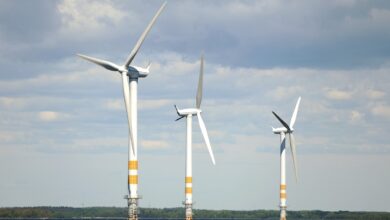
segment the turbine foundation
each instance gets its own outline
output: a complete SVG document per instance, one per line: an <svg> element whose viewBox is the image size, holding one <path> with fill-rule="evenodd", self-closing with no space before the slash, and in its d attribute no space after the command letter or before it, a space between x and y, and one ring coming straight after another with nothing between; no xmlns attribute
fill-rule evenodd
<svg viewBox="0 0 390 220"><path fill-rule="evenodd" d="M193 219L192 204L193 203L187 203L183 202L183 203L185 206L185 214L186 218L184 219L188 220L192 220Z"/></svg>
<svg viewBox="0 0 390 220"><path fill-rule="evenodd" d="M280 220L286 220L287 219L286 216L287 216L286 213L286 208L288 207L283 206L285 207L280 207Z"/></svg>
<svg viewBox="0 0 390 220"><path fill-rule="evenodd" d="M128 197L128 220L138 220L138 199L140 198L132 198Z"/></svg>

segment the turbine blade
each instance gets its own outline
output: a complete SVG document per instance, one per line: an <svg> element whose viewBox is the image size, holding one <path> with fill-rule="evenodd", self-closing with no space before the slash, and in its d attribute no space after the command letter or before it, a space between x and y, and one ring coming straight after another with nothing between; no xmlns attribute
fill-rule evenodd
<svg viewBox="0 0 390 220"><path fill-rule="evenodd" d="M121 69L117 65L109 61L104 60L95 58L88 56L80 54L78 54L76 55L88 61L92 62L105 68L106 69L113 71L118 71Z"/></svg>
<svg viewBox="0 0 390 220"><path fill-rule="evenodd" d="M206 144L208 150L213 164L215 165L215 161L213 153L211 147L208 135L207 130L205 126L204 122L200 114L201 113L197 113L197 115L199 123L200 128Z"/></svg>
<svg viewBox="0 0 390 220"><path fill-rule="evenodd" d="M174 121L177 121L185 117L186 116L181 116Z"/></svg>
<svg viewBox="0 0 390 220"><path fill-rule="evenodd" d="M150 59L146 68L145 67L146 71L147 72L149 73L151 65Z"/></svg>
<svg viewBox="0 0 390 220"><path fill-rule="evenodd" d="M289 137L291 150L292 160L293 158L293 164L294 168L295 176L296 181L298 181L298 169L297 165L296 150L295 139L292 133L289 133Z"/></svg>
<svg viewBox="0 0 390 220"><path fill-rule="evenodd" d="M175 104L174 106L175 108L178 116L182 116L179 114L179 110L177 106Z"/></svg>
<svg viewBox="0 0 390 220"><path fill-rule="evenodd" d="M287 123L283 120L273 111L272 112L276 118L280 121L283 126L289 131L291 130Z"/></svg>
<svg viewBox="0 0 390 220"><path fill-rule="evenodd" d="M295 123L299 107L300 103L301 97L299 97L297 102L292 116L290 122L290 128L294 128L293 127Z"/></svg>
<svg viewBox="0 0 390 220"><path fill-rule="evenodd" d="M132 125L131 114L130 95L129 81L128 77L126 73L122 73L122 79L124 98L127 115L129 129L130 141L130 150L132 151L133 155L135 155L134 142L133 130Z"/></svg>
<svg viewBox="0 0 390 220"><path fill-rule="evenodd" d="M166 6L167 2L164 2L163 4L152 19L145 30L140 37L135 46L128 57L125 63L125 66L128 67L131 63L138 52L141 46L147 35L151 29L155 22L158 17L164 8Z"/></svg>
<svg viewBox="0 0 390 220"><path fill-rule="evenodd" d="M196 106L199 110L201 104L202 98L203 82L203 77L204 59L203 54L202 54L200 62L200 71L198 85L196 100Z"/></svg>

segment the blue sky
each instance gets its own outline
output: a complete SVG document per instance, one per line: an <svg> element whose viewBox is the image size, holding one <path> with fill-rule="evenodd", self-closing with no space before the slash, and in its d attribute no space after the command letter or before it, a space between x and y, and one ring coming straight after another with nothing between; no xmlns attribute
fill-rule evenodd
<svg viewBox="0 0 390 220"><path fill-rule="evenodd" d="M291 158L288 154L288 208L294 210L320 209L325 210L364 210L389 211L390 194L384 187L390 184L390 150L388 133L390 118L390 25L390 5L388 1L341 0L337 1L170 1L145 41L141 50L134 61L134 65L145 66L152 61L151 74L139 82L139 136L140 182L139 193L144 196L140 203L142 207L178 207L184 199L184 183L185 121L175 122L176 116L173 106L190 107L194 105L201 52L205 53L204 95L202 105L204 119L209 132L217 164L212 166L196 121L194 123L194 196L195 208L220 209L277 209L279 183L279 137L271 133L271 126L280 126L270 111L275 111L288 121L298 96L302 96L301 109L295 126L300 180L296 183L293 178ZM83 53L122 64L138 38L163 1L41 1L32 2L20 1L0 1L0 206L64 205L69 206L126 206L126 201L120 198L127 193L127 126L119 75L78 59L74 54Z"/></svg>

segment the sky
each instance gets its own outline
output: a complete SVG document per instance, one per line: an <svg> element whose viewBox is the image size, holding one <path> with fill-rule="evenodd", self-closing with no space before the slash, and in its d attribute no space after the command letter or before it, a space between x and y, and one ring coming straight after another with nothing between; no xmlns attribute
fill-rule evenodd
<svg viewBox="0 0 390 220"><path fill-rule="evenodd" d="M298 97L302 98L294 133L297 143L299 180L295 182L290 152L287 156L287 205L289 210L313 210L390 211L390 193L386 188L390 183L390 149L388 132L390 119L390 1L343 0L270 1L180 1L170 0L146 39L133 64L141 67L152 63L150 76L139 80L138 94L139 174L140 207L181 207L184 196L185 120L174 122L177 117L173 104L183 108L194 106L201 53L205 58L205 67L202 115L208 130L217 165L212 165L196 119L193 124L193 172L195 208L247 210L260 209L279 209L279 136L272 133L271 127L281 126L271 112L275 111L288 122ZM140 35L163 1L95 1L3 0L0 6L0 206L127 206L123 196L127 194L127 127L120 75L80 59L74 54L81 53L108 60L120 64L124 62Z"/></svg>

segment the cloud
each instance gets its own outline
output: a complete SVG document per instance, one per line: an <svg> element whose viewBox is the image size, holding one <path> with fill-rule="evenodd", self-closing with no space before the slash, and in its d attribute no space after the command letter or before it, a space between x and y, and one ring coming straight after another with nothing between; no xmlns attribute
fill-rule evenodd
<svg viewBox="0 0 390 220"><path fill-rule="evenodd" d="M371 22L375 24L383 24L387 22L390 18L390 11L389 9L379 8L372 8L370 11L369 15L370 15Z"/></svg>
<svg viewBox="0 0 390 220"><path fill-rule="evenodd" d="M21 99L22 98L6 97L0 97L0 105L1 107L13 109L23 107L25 104L25 100Z"/></svg>
<svg viewBox="0 0 390 220"><path fill-rule="evenodd" d="M158 72L162 71L171 75L185 75L191 73L195 73L199 71L199 66L200 62L199 59L196 60L192 62L190 60L186 60L181 54L175 53L169 52L171 53L165 53L159 54L159 58L158 59L164 63L152 63L151 67L153 71Z"/></svg>
<svg viewBox="0 0 390 220"><path fill-rule="evenodd" d="M4 142L2 143L7 142L14 141L15 139L15 135L10 132L6 132L2 131L4 132L0 132L0 138L1 142Z"/></svg>
<svg viewBox="0 0 390 220"><path fill-rule="evenodd" d="M85 32L92 32L98 30L102 30L103 28L107 28L112 25L116 25L127 15L119 9L115 8L113 4L108 1L94 1L90 0L84 1L66 0L59 3L57 7L59 12L61 16L61 20L63 28L67 29L71 32L76 32L80 31Z"/></svg>
<svg viewBox="0 0 390 220"><path fill-rule="evenodd" d="M325 89L325 95L328 99L337 100L348 100L352 98L353 93L348 91L345 91L337 89L332 89L329 88Z"/></svg>
<svg viewBox="0 0 390 220"><path fill-rule="evenodd" d="M168 149L169 147L169 143L165 141L159 140L141 140L140 145L141 146L146 149L149 150L157 150Z"/></svg>
<svg viewBox="0 0 390 220"><path fill-rule="evenodd" d="M286 69L279 68L265 69L227 66L207 61L205 67L203 104L204 117L209 130L224 136L216 135L212 139L221 145L235 140L228 134L247 135L257 135L262 132L267 132L270 125L276 126L271 111L275 110L284 118L289 119L298 96L302 96L302 106L299 115L302 124L309 127L309 131L313 130L331 135L336 132L330 129L348 119L343 131L348 131L350 124L368 126L373 126L376 122L364 119L374 115L372 108L379 106L377 102L381 96L382 105L389 105L383 98L387 91L386 83L388 67L384 66L372 69L350 70ZM8 123L8 129L20 126L39 132L43 129L50 129L55 133L54 128L48 128L52 123L35 124L28 118L32 115L34 119L49 121L61 121L61 127L57 127L57 131L63 129L73 130L64 137L57 136L57 140L77 138L80 134L95 136L114 131L115 135L127 137L127 126L120 77L116 74L82 61L76 61L77 65L73 65L67 60L63 60L57 73L49 69L39 75L24 79L0 80L0 93L4 94L0 100L0 107L6 116L3 121ZM177 138L171 135L159 136L160 132L172 129L172 121L176 116L172 105L177 104L183 107L193 106L197 86L199 62L198 57L189 58L182 54L164 52L161 56L157 53L153 55L155 67L147 78L139 81L139 128L147 132L154 132L152 139L165 141ZM175 66L192 66L180 74L171 73ZM369 102L365 98L355 100L354 96L368 97L367 93L376 98ZM52 118L39 115L46 111L55 112ZM16 124L23 117L23 125ZM228 109L229 114L220 114ZM91 125L94 129L84 129ZM31 145L34 150L38 144ZM151 129L150 122L155 125ZM112 110L119 114L112 114ZM372 74L377 74L373 79ZM65 116L68 120L62 120Z"/></svg>
<svg viewBox="0 0 390 220"><path fill-rule="evenodd" d="M42 121L50 122L53 121L57 121L60 117L60 113L51 111L42 111L38 113L38 118Z"/></svg>
<svg viewBox="0 0 390 220"><path fill-rule="evenodd" d="M372 89L368 89L367 91L366 89L366 96L371 99L380 99L384 97L385 95L386 94L382 91Z"/></svg>
<svg viewBox="0 0 390 220"><path fill-rule="evenodd" d="M385 105L381 104L376 106L371 109L372 114L389 119L390 119L390 107L389 105Z"/></svg>
<svg viewBox="0 0 390 220"><path fill-rule="evenodd" d="M147 38L133 64L144 66L152 60L151 74L139 82L139 137L140 149L145 148L144 158L161 158L161 151L174 161L184 159L185 143L185 122L176 123L173 103L183 107L194 107L199 68L199 55L203 49L205 56L204 94L202 105L203 115L220 171L229 173L224 163L239 171L256 166L275 169L275 178L269 178L276 181L279 138L271 132L270 126L280 126L270 111L275 110L288 121L299 95L303 97L295 127L299 155L311 154L306 158L321 157L325 154L340 155L340 161L345 162L345 154L351 157L381 154L388 157L389 149L387 135L390 103L388 99L390 75L388 10L390 6L387 2L321 1L306 2L290 1L173 1L169 3ZM74 160L64 159L69 152L72 159L79 158L81 165L89 164L84 159L95 160L106 169L105 173L119 176L110 186L118 190L114 182L121 183L123 165L116 166L112 163L126 163L127 157L128 129L119 75L75 57L75 53L80 52L121 64L162 2L149 1L81 1L40 1L28 4L17 1L0 1L0 130L2 165L15 159L9 152L23 152L29 162L42 156L49 158L46 164L56 164L52 161L63 157L63 164L74 165ZM194 156L210 163L201 133L194 118ZM77 206L83 198L76 201L73 193L63 197L57 196L52 204L70 201ZM16 190L0 202L6 205L13 204L21 190ZM80 175L79 181L89 182L87 176L76 167L74 172L65 166L64 172ZM107 200L91 197L84 204L98 204ZM249 203L254 207L263 207L249 201L243 196L241 206L248 208ZM173 191L174 187L163 179L160 184ZM323 166L314 172L329 172L329 167ZM101 188L85 186L92 191L102 191L106 185ZM373 160L380 167L386 167L385 161ZM233 203L221 203L219 207L235 207ZM150 161L148 166L155 170L156 159ZM179 204L174 201L162 200L161 204ZM35 190L42 185L36 182L30 185ZM204 177L216 176L205 169ZM265 154L269 154L269 164L262 160ZM37 170L43 166L41 160L36 161ZM114 155L111 163L101 163ZM39 202L48 201L46 197L39 197ZM156 181L143 181L145 187L150 183ZM57 191L47 190L46 196ZM97 166L91 165L92 174ZM101 171L95 175L102 179ZM146 179L152 175L141 175ZM4 169L5 176L11 175ZM29 173L36 176L37 171ZM314 166L302 166L310 169ZM127 192L124 184L123 193Z"/></svg>
<svg viewBox="0 0 390 220"><path fill-rule="evenodd" d="M289 87L277 87L276 89L269 92L268 91L268 96L279 100L292 97L299 96L299 93L303 91L303 88L300 86L291 86Z"/></svg>
<svg viewBox="0 0 390 220"><path fill-rule="evenodd" d="M227 65L265 68L282 67L295 67L326 68L330 69L377 65L386 61L388 56L379 49L389 40L384 38L389 31L385 24L389 5L372 3L364 4L350 1L336 2L305 2L265 1L247 2L231 1L227 3L220 1L207 2L201 5L191 1L177 2L171 9L170 13L161 25L162 40L174 50L193 54L199 48L205 48L212 61ZM331 13L317 13L324 10ZM176 33L172 36L168 36L168 33ZM189 8L196 13L189 13ZM152 47L158 46L156 41ZM373 53L378 59L372 58ZM189 38L192 43L186 43ZM311 17L310 22L305 18ZM190 23L192 28L187 28ZM369 41L374 39L378 41ZM370 42L365 44L361 42Z"/></svg>
<svg viewBox="0 0 390 220"><path fill-rule="evenodd" d="M164 106L166 106L174 103L174 100L164 99L150 99L144 100L146 99L140 99L142 100L138 100L138 106L139 110L149 110L158 109ZM124 102L123 99L112 99L104 101L104 107L111 110L125 110Z"/></svg>
<svg viewBox="0 0 390 220"><path fill-rule="evenodd" d="M56 30L60 23L59 18L56 13L57 12L56 7L57 1L48 1L26 2L22 3L17 1L2 1L0 4L0 25L1 29L0 36L0 49L8 46L4 45L4 41L8 41L16 51L21 46L26 46L30 43L38 44L44 41L49 34Z"/></svg>
<svg viewBox="0 0 390 220"><path fill-rule="evenodd" d="M354 111L351 111L350 116L350 121L353 123L358 122L362 120L364 116L365 115L356 110L352 110Z"/></svg>

